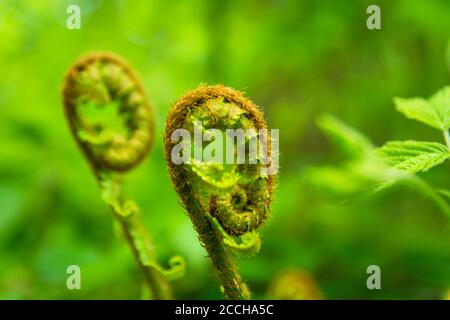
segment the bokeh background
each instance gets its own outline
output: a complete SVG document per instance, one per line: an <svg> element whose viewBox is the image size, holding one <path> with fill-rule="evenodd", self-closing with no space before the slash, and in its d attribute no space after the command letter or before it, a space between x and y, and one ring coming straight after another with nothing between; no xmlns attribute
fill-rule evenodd
<svg viewBox="0 0 450 320"><path fill-rule="evenodd" d="M406 185L396 185L375 194L360 188L367 182L348 174L341 165L347 155L333 145L317 124L317 118L324 114L332 114L365 135L377 146L391 140L411 139L441 141L441 133L406 118L394 110L393 97L428 96L450 82L450 2L445 0L401 1L299 1L277 0L226 1L188 0L174 1L88 0L82 1L0 0L0 299L139 299L141 290L140 275L126 246L113 227L112 216L101 199L95 179L70 135L61 105L60 88L66 70L79 55L94 50L108 50L120 54L138 70L157 113L156 144L147 160L127 177L127 194L141 206L146 227L157 247L158 259L163 263L174 254L181 254L187 259L187 275L173 283L176 298L221 298L218 283L203 249L170 183L163 156L162 139L165 117L170 106L179 96L202 83L222 83L244 91L264 109L269 125L280 130L281 172L272 218L262 230L263 244L261 252L252 258L240 260L241 270L257 298L264 298L271 282L286 270L298 269L311 274L327 299L439 299L450 287L450 244L449 219L427 194ZM449 166L448 162L421 177L431 185L449 189ZM369 291L366 286L366 267L372 264L380 265L382 273L382 290ZM72 264L80 265L82 274L82 290L67 290L66 285L66 267ZM381 5L382 30L366 29L366 9L369 4ZM78 4L82 10L81 30L68 30L66 9L69 4Z"/></svg>

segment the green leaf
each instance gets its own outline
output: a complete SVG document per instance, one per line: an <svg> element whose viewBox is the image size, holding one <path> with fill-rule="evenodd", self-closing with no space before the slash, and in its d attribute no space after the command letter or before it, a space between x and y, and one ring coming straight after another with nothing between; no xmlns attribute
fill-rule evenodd
<svg viewBox="0 0 450 320"><path fill-rule="evenodd" d="M433 105L442 124L442 130L450 130L450 86L447 86L436 93L431 97L430 102Z"/></svg>
<svg viewBox="0 0 450 320"><path fill-rule="evenodd" d="M427 171L431 168L438 165L450 157L450 153L446 146L442 144L433 142L423 142L410 140L408 141L395 141L389 142L377 150L377 153L383 158L392 166L408 174L414 174L418 172L423 172Z"/></svg>
<svg viewBox="0 0 450 320"><path fill-rule="evenodd" d="M317 123L323 132L328 135L335 143L339 149L341 149L348 154L353 155L351 156L361 157L366 155L372 151L374 147L370 140L362 134L345 123L338 119L330 115L322 115L318 118Z"/></svg>
<svg viewBox="0 0 450 320"><path fill-rule="evenodd" d="M405 115L407 118L417 120L437 129L444 131L450 129L450 86L447 86L435 94L428 100L421 98L411 98L407 99L403 98L395 98L394 100L397 110Z"/></svg>

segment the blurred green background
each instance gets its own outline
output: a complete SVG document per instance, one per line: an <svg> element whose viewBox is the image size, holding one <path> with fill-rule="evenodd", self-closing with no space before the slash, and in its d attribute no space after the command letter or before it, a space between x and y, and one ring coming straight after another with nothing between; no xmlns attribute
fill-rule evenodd
<svg viewBox="0 0 450 320"><path fill-rule="evenodd" d="M330 142L316 124L317 117L324 113L331 113L363 133L379 146L386 141L411 139L441 141L440 132L404 118L394 109L392 97L428 96L450 82L450 1L299 1L277 0L183 1L90 0L80 1L0 0L0 299L138 299L140 295L140 275L128 250L113 227L112 216L102 201L94 177L70 135L61 104L60 89L65 71L79 55L94 50L108 50L120 54L137 69L157 114L157 141L147 160L128 175L127 192L141 207L146 226L157 246L159 261L164 262L174 254L182 254L188 262L186 276L173 283L176 298L222 298L209 261L170 183L163 156L162 139L165 117L170 106L179 96L203 83L221 83L245 91L265 112L270 127L280 129L281 172L272 218L262 230L263 244L261 252L252 258L240 260L242 272L257 298L262 298L273 279L287 268L299 268L313 275L327 299L424 299L441 298L450 285L450 243L449 220L429 198L416 190L399 185L371 196L350 196L356 184L351 177L334 179L321 169L338 165L344 156ZM423 175L429 184L449 188L449 162ZM82 290L67 290L66 285L66 267L72 264L80 265L82 274ZM370 31L366 27L368 4L380 4L383 29ZM382 290L368 291L366 268L372 264L380 265L382 273ZM69 4L78 4L82 10L81 30L68 30L66 9Z"/></svg>

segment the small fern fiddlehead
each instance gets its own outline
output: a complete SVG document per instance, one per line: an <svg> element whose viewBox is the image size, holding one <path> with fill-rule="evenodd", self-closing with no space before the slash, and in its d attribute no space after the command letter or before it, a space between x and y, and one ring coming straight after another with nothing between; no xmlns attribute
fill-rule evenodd
<svg viewBox="0 0 450 320"><path fill-rule="evenodd" d="M154 259L154 250L141 225L138 214L140 208L131 200L125 199L122 193L122 176L145 158L152 144L154 125L153 112L139 80L127 63L117 56L107 53L92 53L78 60L67 72L62 90L65 112L72 134L91 166L101 189L103 200L107 203L121 227L126 241L143 273L148 292L153 299L166 299L171 297L167 279L183 272L184 262L180 257L174 257L168 262L173 269L167 271L160 267Z"/></svg>
<svg viewBox="0 0 450 320"><path fill-rule="evenodd" d="M98 170L125 171L130 169L140 162L147 154L152 144L154 125L152 110L139 80L130 67L120 58L112 54L94 53L78 60L69 70L65 79L63 92L65 111L73 134L91 163ZM98 119L104 115L99 114L100 109L106 116L115 113L110 119Z"/></svg>
<svg viewBox="0 0 450 320"><path fill-rule="evenodd" d="M206 151L208 147L202 142L195 141L195 136L200 132L208 140L225 139L226 143L230 142L228 129L243 130L249 134L236 143L248 151L252 140L256 139L268 129L260 109L236 90L219 85L199 88L181 98L172 108L167 118L165 132L165 155L172 182L198 233L200 241L204 245L221 280L226 298L234 299L250 299L250 293L245 283L240 276L231 253L253 253L259 250L260 244L258 229L266 220L273 196L273 192L276 176L265 174L261 167L266 166L261 161L251 164L249 155L248 160L240 161L237 152L239 146L234 147L234 137L232 137L231 161L226 161L223 157L217 161L200 161L194 153ZM176 146L178 142L176 132L179 128L186 130L194 135L194 141L187 141L190 145L179 153L186 159L177 165L172 158L180 151ZM268 146L267 153L269 160L271 155L270 144L270 137L264 134ZM194 156L184 154L184 151L193 149ZM253 154L255 160L260 155Z"/></svg>

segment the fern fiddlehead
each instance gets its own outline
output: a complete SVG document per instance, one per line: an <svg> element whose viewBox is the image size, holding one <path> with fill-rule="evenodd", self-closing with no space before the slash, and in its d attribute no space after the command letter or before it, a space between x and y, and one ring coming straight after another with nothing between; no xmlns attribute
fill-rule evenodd
<svg viewBox="0 0 450 320"><path fill-rule="evenodd" d="M65 78L63 92L65 111L73 134L95 170L126 171L138 164L147 154L152 143L154 127L152 110L139 80L129 66L120 58L112 54L94 53L79 59L69 70ZM109 123L102 122L101 114L95 115L94 110L104 109L104 113L118 112L119 116L114 119L108 119ZM88 115L92 118L89 122Z"/></svg>
<svg viewBox="0 0 450 320"><path fill-rule="evenodd" d="M111 209L122 230L135 259L142 271L149 295L155 299L169 299L171 295L167 280L182 273L185 262L179 257L172 258L169 263L173 269L166 271L154 261L154 250L140 223L138 206L131 200L126 199L122 193L122 182L123 174L132 169L144 159L150 150L154 134L154 119L153 112L140 82L130 67L120 58L110 53L93 53L80 58L68 71L65 77L62 92L65 112L72 134L92 168L101 190L103 200Z"/></svg>
<svg viewBox="0 0 450 320"><path fill-rule="evenodd" d="M262 169L266 164L256 161L240 159L237 151L240 145L245 150L249 150L252 142L264 135L268 146L266 152L270 160L270 137L263 133L268 130L264 118L259 108L237 91L220 85L199 88L183 96L171 109L166 121L165 136L165 155L173 185L187 210L202 243L206 249L219 276L226 297L232 299L247 299L251 297L249 289L238 272L233 253L253 253L259 250L260 244L258 229L266 220L273 197L276 176L266 174ZM202 142L197 142L195 136L200 132L207 140L215 142L224 138L226 143L230 142L229 129L238 130L246 130L247 134L226 155L231 161L225 161L223 156L216 161L201 161L195 156L196 152L203 152L209 148ZM177 129L182 129L194 134L194 141L182 141L187 147L181 150L177 146ZM173 156L183 156L185 161L177 164ZM253 153L253 160L259 157L259 153ZM234 145L234 136L230 143ZM218 149L214 153L221 153ZM194 155L188 153L193 150Z"/></svg>

